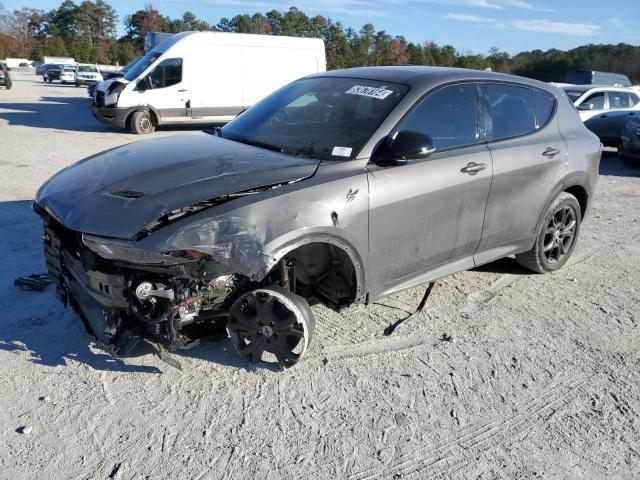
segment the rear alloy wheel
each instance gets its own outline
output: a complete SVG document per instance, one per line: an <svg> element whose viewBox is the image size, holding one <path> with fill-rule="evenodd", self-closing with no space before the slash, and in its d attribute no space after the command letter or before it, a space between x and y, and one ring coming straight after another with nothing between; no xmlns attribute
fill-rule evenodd
<svg viewBox="0 0 640 480"><path fill-rule="evenodd" d="M568 193L562 192L556 199L547 211L541 231L531 251L516 255L516 259L520 265L530 270L540 273L550 272L561 268L568 260L574 249L578 235L582 218L580 206L576 198Z"/></svg>
<svg viewBox="0 0 640 480"><path fill-rule="evenodd" d="M133 133L138 134L150 134L155 130L155 126L148 111L137 111L131 116L130 123L130 128Z"/></svg>
<svg viewBox="0 0 640 480"><path fill-rule="evenodd" d="M277 363L282 369L294 366L304 355L312 337L314 326L314 317L305 299L286 290L276 287L272 287L253 290L246 293L236 300L230 309L227 329L232 342L240 356L254 363L264 360L271 363Z"/></svg>

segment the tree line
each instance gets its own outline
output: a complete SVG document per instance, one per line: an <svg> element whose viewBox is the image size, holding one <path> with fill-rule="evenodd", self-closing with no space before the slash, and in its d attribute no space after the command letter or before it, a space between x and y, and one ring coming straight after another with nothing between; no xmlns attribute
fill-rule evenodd
<svg viewBox="0 0 640 480"><path fill-rule="evenodd" d="M640 83L640 47L627 44L609 45L586 45L567 51L553 49L548 51L534 50L513 55L495 48L484 54L459 51L450 45L439 45L428 40L423 43L408 42L403 36L389 34L368 22L358 31L320 15L311 17L294 7L284 12L273 10L266 13L244 14L222 19L214 25L197 18L192 12L185 12L181 18L169 18L150 5L123 18L124 35L117 37L118 14L105 0L85 0L78 4L70 0L64 0L58 8L50 11L28 8L8 12L0 5L0 58L13 57L41 59L45 56L71 56L80 62L106 64L125 64L142 53L145 34L151 31L176 33L189 30L230 32L298 36L323 38L326 48L328 69L362 66L411 64L483 69L490 68L494 71L517 74L546 81L563 81L568 70L575 69L600 70L627 74L635 83Z"/></svg>

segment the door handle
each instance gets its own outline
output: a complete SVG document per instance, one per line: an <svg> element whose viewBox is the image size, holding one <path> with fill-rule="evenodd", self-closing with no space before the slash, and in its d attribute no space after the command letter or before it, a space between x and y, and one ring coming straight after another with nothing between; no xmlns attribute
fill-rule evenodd
<svg viewBox="0 0 640 480"><path fill-rule="evenodd" d="M466 173L470 175L474 175L478 173L478 172L487 168L487 164L485 163L481 163L469 162L467 165L460 170L462 173Z"/></svg>
<svg viewBox="0 0 640 480"><path fill-rule="evenodd" d="M176 91L180 92L185 92L188 90L186 89L180 89Z"/></svg>
<svg viewBox="0 0 640 480"><path fill-rule="evenodd" d="M549 158L552 158L557 155L561 153L562 152L558 149L552 148L553 147L548 147L543 153L542 151L542 155Z"/></svg>

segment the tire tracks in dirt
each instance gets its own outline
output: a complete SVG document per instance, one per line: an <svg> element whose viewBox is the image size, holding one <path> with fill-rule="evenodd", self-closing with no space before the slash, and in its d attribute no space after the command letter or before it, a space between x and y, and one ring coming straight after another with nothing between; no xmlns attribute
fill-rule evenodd
<svg viewBox="0 0 640 480"><path fill-rule="evenodd" d="M521 405L517 412L511 415L472 425L464 428L457 434L442 442L423 447L411 453L400 456L394 463L383 467L372 468L350 475L349 480L371 480L377 478L403 477L428 468L438 468L437 475L445 475L448 471L460 469L474 457L473 452L497 447L520 435L540 426L551 416L569 405L577 396L587 381L588 375L582 374L578 376L573 375L553 381L533 395ZM460 451L464 451L464 456L459 455Z"/></svg>

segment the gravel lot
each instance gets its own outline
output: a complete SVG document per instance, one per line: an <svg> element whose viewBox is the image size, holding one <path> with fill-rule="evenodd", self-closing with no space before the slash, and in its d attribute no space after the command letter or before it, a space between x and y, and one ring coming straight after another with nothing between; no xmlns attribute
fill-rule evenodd
<svg viewBox="0 0 640 480"><path fill-rule="evenodd" d="M92 119L85 89L44 83L36 75L15 73L13 90L0 89L0 256L0 478L92 479L343 478L358 479L381 478L585 478L640 478L640 214L640 170L626 169L614 154L604 155L595 204L583 227L579 244L568 266L552 275L529 275L509 259L439 280L425 316L402 325L392 337L382 337L383 328L417 305L423 289L408 291L367 308L358 305L341 315L316 307L317 332L307 360L285 373L247 365L237 357L228 341L209 343L176 356L184 370L173 369L146 350L119 362L95 349L78 318L58 303L51 288L44 293L23 292L13 287L13 277L44 271L39 219L29 209L37 187L60 168L91 154L140 138L106 128ZM162 130L156 136L185 133Z"/></svg>

